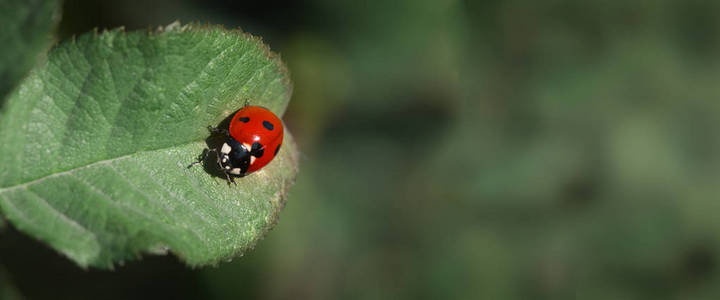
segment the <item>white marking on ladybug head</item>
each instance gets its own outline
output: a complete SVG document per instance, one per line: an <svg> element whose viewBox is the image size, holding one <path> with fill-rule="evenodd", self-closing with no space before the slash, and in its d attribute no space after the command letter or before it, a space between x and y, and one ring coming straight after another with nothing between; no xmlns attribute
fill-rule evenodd
<svg viewBox="0 0 720 300"><path fill-rule="evenodd" d="M234 168L228 173L235 175L240 175L241 173L241 169L239 168Z"/></svg>
<svg viewBox="0 0 720 300"><path fill-rule="evenodd" d="M224 143L221 148L220 152L224 154L229 154L231 151L232 150L230 146L226 143Z"/></svg>
<svg viewBox="0 0 720 300"><path fill-rule="evenodd" d="M228 159L225 157L223 157L222 160L223 163L226 163Z"/></svg>

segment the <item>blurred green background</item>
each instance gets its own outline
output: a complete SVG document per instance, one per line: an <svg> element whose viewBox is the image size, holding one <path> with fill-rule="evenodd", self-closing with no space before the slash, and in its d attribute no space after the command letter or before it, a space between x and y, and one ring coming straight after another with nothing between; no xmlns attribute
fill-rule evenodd
<svg viewBox="0 0 720 300"><path fill-rule="evenodd" d="M14 287L0 288L28 299L60 298L285 299L719 299L720 209L720 138L715 129L720 121L720 1L619 0L477 1L438 0L350 1L327 0L287 1L111 1L65 0L58 41L97 27L137 29L169 24L175 20L217 23L258 35L283 57L291 72L296 90L284 119L302 149L301 171L276 228L247 255L216 267L189 270L172 257L146 257L110 272L81 270L52 251L8 228L0 240L0 278L8 278Z"/></svg>

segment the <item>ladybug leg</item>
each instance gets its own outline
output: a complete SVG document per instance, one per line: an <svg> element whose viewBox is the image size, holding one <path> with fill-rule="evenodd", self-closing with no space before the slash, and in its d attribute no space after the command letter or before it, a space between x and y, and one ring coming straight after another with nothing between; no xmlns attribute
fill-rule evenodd
<svg viewBox="0 0 720 300"><path fill-rule="evenodd" d="M213 149L209 151L211 151L216 153L216 156L218 167L221 171L222 169L224 174L225 173L223 169L221 160L220 156L220 152L215 149Z"/></svg>
<svg viewBox="0 0 720 300"><path fill-rule="evenodd" d="M208 126L208 130L213 134L217 134L219 133L224 135L229 136L229 132L228 130L215 127L211 126Z"/></svg>
<svg viewBox="0 0 720 300"><path fill-rule="evenodd" d="M236 186L237 186L237 184L234 180L229 174L224 172L224 173L226 176L228 183L229 186L231 182L232 183Z"/></svg>
<svg viewBox="0 0 720 300"><path fill-rule="evenodd" d="M245 100L244 107L246 107L250 105L250 101L249 98L246 98Z"/></svg>

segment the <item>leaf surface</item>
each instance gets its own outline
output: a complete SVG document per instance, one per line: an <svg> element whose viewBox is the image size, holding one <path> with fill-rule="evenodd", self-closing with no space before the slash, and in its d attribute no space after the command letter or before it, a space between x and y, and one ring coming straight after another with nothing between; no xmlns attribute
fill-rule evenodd
<svg viewBox="0 0 720 300"><path fill-rule="evenodd" d="M121 30L87 34L61 44L50 52L47 63L34 71L11 96L0 117L0 209L15 227L47 243L82 266L111 267L118 262L138 257L141 252L163 253L168 249L190 265L212 264L239 254L253 246L276 221L297 171L297 150L289 133L274 161L260 171L237 181L239 185L227 187L223 178L214 177L201 166L187 168L207 146L207 125L217 125L250 99L252 104L264 106L281 116L289 100L291 85L284 64L258 39L243 33L210 26L194 25L181 26L176 23L155 32L125 32Z"/></svg>

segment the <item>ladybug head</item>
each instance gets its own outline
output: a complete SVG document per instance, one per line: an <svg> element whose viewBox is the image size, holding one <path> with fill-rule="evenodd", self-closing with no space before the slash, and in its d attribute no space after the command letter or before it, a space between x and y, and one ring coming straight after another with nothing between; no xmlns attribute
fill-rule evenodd
<svg viewBox="0 0 720 300"><path fill-rule="evenodd" d="M229 136L221 147L218 156L218 164L223 172L232 175L241 177L245 175L249 167L251 158L250 151L244 146L233 138Z"/></svg>

